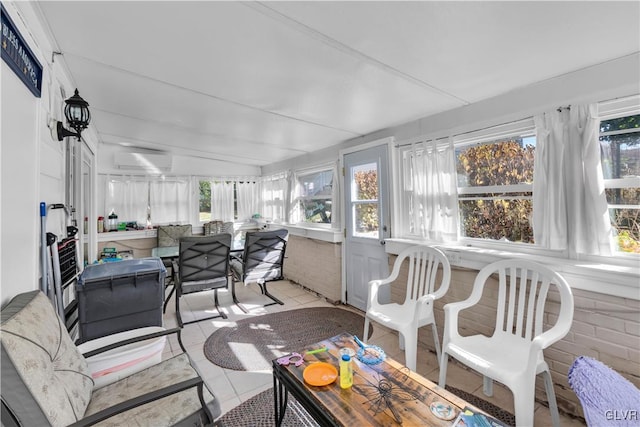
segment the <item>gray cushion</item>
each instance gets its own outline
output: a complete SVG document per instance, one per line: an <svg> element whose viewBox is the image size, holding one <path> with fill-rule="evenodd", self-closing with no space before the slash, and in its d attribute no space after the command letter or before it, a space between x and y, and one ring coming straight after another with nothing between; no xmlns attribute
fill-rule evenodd
<svg viewBox="0 0 640 427"><path fill-rule="evenodd" d="M2 311L1 340L2 354L2 400L20 424L27 426L45 425L62 426L72 423L82 418L91 398L93 383L86 361L79 352L68 334L65 326L55 312L51 303L41 291L35 291L16 296Z"/></svg>
<svg viewBox="0 0 640 427"><path fill-rule="evenodd" d="M187 355L183 353L148 368L133 375L99 389L95 390L86 414L87 416L104 409L137 396L183 381L196 377L198 373L192 365ZM122 426L172 426L191 417L201 409L196 387L138 407L110 418L96 425L117 427ZM218 402L205 386L204 391L205 401L210 403L214 418L220 415Z"/></svg>
<svg viewBox="0 0 640 427"><path fill-rule="evenodd" d="M192 235L192 227L191 223L186 225L181 225L159 226L157 230L157 247L167 247L178 246L180 238Z"/></svg>

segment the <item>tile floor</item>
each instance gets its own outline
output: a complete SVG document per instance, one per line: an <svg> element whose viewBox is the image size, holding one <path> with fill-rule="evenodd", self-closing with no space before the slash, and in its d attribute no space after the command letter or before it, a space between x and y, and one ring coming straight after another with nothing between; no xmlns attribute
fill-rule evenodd
<svg viewBox="0 0 640 427"><path fill-rule="evenodd" d="M244 318L275 312L310 307L333 306L322 298L296 284L285 281L268 283L269 290L286 304L263 307L270 300L261 294L258 286L254 284L245 287L237 283L236 290L237 297L251 313L245 314L232 302L230 292L226 291L219 291L219 302L222 309L227 315L227 319L218 318L185 325L182 334L182 340L190 356L195 360L204 379L220 400L223 414L253 396L272 387L273 383L271 371L246 372L224 369L208 361L203 352L203 343L218 328L234 326L235 322ZM513 413L513 399L509 390L496 383L494 387L494 396L490 398L482 395L482 377L454 363L450 362L448 366L447 384L477 395ZM181 310L183 321L188 321L196 317L207 317L213 308L213 291L187 295L181 299ZM381 346L389 356L401 362L404 362L404 352L399 349L397 333L374 323L374 333L368 342ZM439 371L435 354L423 347L418 356L417 372L437 383ZM550 416L548 408L536 402L535 427L550 426ZM170 328L177 325L175 314L175 301L173 296L164 316L165 327ZM176 339L172 336L165 348L164 355L168 356L181 351ZM561 426L585 426L584 422L561 414Z"/></svg>

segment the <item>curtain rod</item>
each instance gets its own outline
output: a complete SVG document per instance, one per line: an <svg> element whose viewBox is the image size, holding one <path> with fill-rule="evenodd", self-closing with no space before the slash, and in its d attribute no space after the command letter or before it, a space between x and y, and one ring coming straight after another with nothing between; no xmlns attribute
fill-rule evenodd
<svg viewBox="0 0 640 427"><path fill-rule="evenodd" d="M422 141L417 141L409 142L401 144L396 144L396 147L401 147L405 146L410 145L416 142L424 142L437 141L449 138L449 137L453 138L461 136L494 128L498 128L504 126L532 119L534 118L532 116L513 120L511 121L476 129L471 130L464 132L436 138L426 139ZM570 107L558 107L561 108L571 108ZM415 138L419 139L420 137Z"/></svg>

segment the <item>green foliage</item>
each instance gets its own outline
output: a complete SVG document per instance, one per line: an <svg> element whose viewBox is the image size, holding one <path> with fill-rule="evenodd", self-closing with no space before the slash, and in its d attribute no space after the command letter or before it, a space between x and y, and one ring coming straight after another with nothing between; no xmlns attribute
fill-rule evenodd
<svg viewBox="0 0 640 427"><path fill-rule="evenodd" d="M211 213L211 183L208 181L199 181L199 212L202 213L207 212Z"/></svg>
<svg viewBox="0 0 640 427"><path fill-rule="evenodd" d="M375 200L377 203L378 195L378 178L376 169L368 171L363 171L355 172L354 177L357 187L357 200ZM357 232L369 232L378 230L378 203L359 204L356 214L356 224Z"/></svg>

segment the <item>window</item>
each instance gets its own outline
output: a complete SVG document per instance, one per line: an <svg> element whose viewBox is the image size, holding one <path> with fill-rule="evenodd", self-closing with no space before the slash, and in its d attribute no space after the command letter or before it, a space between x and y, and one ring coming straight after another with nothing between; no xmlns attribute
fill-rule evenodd
<svg viewBox="0 0 640 427"><path fill-rule="evenodd" d="M640 115L628 115L623 117L609 118L600 122L600 142L602 169L605 180L605 191L613 230L615 237L614 247L620 252L640 254Z"/></svg>
<svg viewBox="0 0 640 427"><path fill-rule="evenodd" d="M532 197L535 145L535 137L532 132L512 137L460 146L455 150L458 185L458 195L460 230L461 237L486 239L510 242L534 243L532 226L530 220L533 208Z"/></svg>
<svg viewBox="0 0 640 427"><path fill-rule="evenodd" d="M352 216L354 223L352 228L354 237L360 237L377 238L379 234L379 220L378 216L379 204L378 175L378 164L374 162L373 163L363 164L351 168L350 172L352 185L350 198L353 212Z"/></svg>
<svg viewBox="0 0 640 427"><path fill-rule="evenodd" d="M253 180L245 180L241 181L231 180L199 180L199 218L200 222L206 222L214 220L230 221L239 220L244 221L249 219L259 212L260 201L259 198L259 184Z"/></svg>
<svg viewBox="0 0 640 427"><path fill-rule="evenodd" d="M332 198L333 170L329 169L306 174L297 175L298 195L294 202L297 210L300 222L319 224L331 224L332 210Z"/></svg>
<svg viewBox="0 0 640 427"><path fill-rule="evenodd" d="M104 214L105 218L112 211L117 215L120 222L134 222L139 226L144 226L164 224L185 224L190 223L190 184L188 178L155 179L151 180L144 177L114 178L107 177L105 181L106 188L104 206Z"/></svg>

